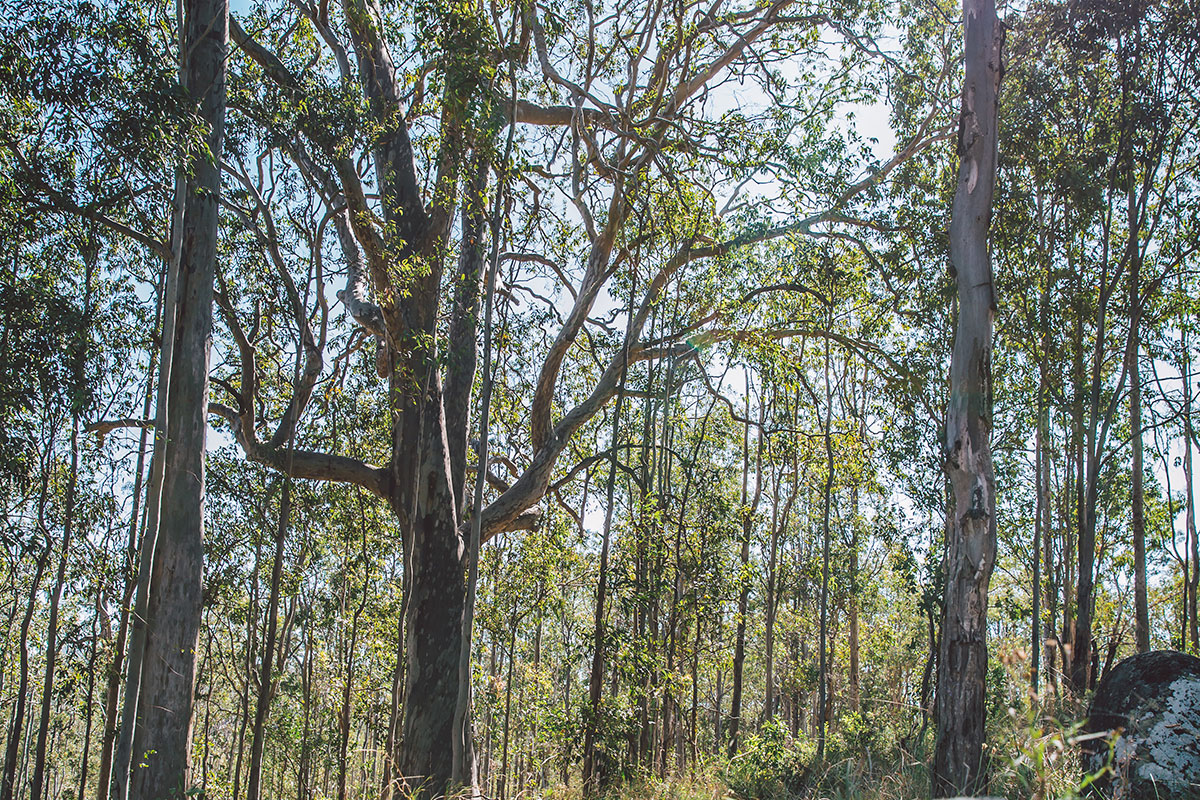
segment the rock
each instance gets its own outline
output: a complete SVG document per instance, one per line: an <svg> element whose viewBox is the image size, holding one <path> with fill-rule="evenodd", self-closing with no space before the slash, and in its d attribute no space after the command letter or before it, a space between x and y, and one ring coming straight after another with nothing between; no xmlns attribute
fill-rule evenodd
<svg viewBox="0 0 1200 800"><path fill-rule="evenodd" d="M1092 784L1093 794L1116 800L1200 800L1200 658L1173 651L1155 651L1130 657L1118 664L1098 686L1083 733L1100 734L1107 731L1122 730L1111 751L1112 771ZM1100 736L1082 742L1082 766L1085 776L1098 772L1110 763L1109 738Z"/></svg>

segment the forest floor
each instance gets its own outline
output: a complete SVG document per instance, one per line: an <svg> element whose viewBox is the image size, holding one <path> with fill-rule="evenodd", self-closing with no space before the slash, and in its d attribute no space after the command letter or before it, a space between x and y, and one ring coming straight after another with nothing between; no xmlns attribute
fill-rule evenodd
<svg viewBox="0 0 1200 800"><path fill-rule="evenodd" d="M885 746L876 741L865 747L848 746L831 735L836 750L819 763L809 744L770 735L769 731L749 737L739 756L725 763L708 762L681 776L666 779L642 778L622 785L608 794L608 800L925 800L930 797L929 764L932 758L932 734L911 753L893 743ZM1054 715L1044 707L1039 714L1025 716L1011 709L1004 720L993 719L988 738L992 762L990 796L1015 800L1070 800L1084 795L1077 741L1078 726L1068 721L1071 717ZM577 783L567 787L559 786L548 793L549 800L581 800Z"/></svg>

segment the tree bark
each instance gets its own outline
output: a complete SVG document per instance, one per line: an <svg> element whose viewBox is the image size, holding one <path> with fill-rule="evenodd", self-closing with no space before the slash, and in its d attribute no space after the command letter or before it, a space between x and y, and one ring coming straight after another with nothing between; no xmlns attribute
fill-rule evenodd
<svg viewBox="0 0 1200 800"><path fill-rule="evenodd" d="M186 191L174 320L173 352L169 384L158 389L166 394L166 442L159 530L150 578L145 645L138 703L142 724L133 741L139 764L129 784L129 794L137 800L156 800L191 789L190 761L194 683L202 598L205 443L213 295L221 181L219 162L224 128L228 11L227 0L185 0L184 86L198 106L199 116L209 128L206 137L207 153L193 159Z"/></svg>
<svg viewBox="0 0 1200 800"><path fill-rule="evenodd" d="M988 588L996 556L995 479L990 446L992 399L991 355L995 302L988 239L996 174L998 93L1001 79L1004 33L993 0L964 0L965 79L959 125L958 150L960 161L950 227L950 257L956 274L958 313L950 371L950 391L944 444L945 466L954 500L947 522L946 590L938 672L936 710L938 732L934 764L933 787L935 796L980 793L987 784L983 747L985 738L987 654L986 632Z"/></svg>

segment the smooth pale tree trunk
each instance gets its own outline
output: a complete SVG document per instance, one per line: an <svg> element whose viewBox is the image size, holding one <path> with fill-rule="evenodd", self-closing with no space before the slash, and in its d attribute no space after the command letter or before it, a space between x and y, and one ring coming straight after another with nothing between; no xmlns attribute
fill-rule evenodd
<svg viewBox="0 0 1200 800"><path fill-rule="evenodd" d="M150 475L147 482L146 513L141 542L136 553L137 563L136 580L131 587L133 606L125 612L129 619L125 678L120 721L111 768L102 772L101 779L109 778L109 797L113 800L124 800L128 795L135 737L140 724L138 710L145 652L147 609L153 565L154 549L159 527L162 490L166 453L167 387L174 348L176 298L185 183L180 172L176 179L176 211L174 225L178 235L173 237L172 252L163 283L161 346L158 370L158 390L154 401L156 410L153 451L150 461ZM114 656L115 669L119 672L120 666Z"/></svg>
<svg viewBox="0 0 1200 800"><path fill-rule="evenodd" d="M1056 595L1053 554L1052 503L1050 480L1052 451L1049 445L1050 422L1046 380L1047 368L1047 345L1049 334L1049 313L1052 282L1048 275L1041 296L1041 339L1039 373L1039 402L1038 435L1039 453L1037 485L1038 499L1037 505L1040 517L1042 572L1042 583L1035 585L1035 591L1043 592L1043 604L1049 620L1049 633L1053 633L1057 618ZM1058 682L1054 670L1056 647L1052 642L1053 638L1042 629L1039 620L1039 627L1033 642L1034 649L1041 649L1042 657L1040 673L1044 673L1057 691Z"/></svg>
<svg viewBox="0 0 1200 800"><path fill-rule="evenodd" d="M129 786L129 796L139 800L156 800L191 789L190 761L196 653L202 601L205 440L220 183L219 157L224 128L228 14L227 0L185 0L185 88L197 107L198 115L209 128L206 137L207 153L194 158L187 185L175 298L170 379L166 387L166 441L159 526L150 578L140 692L136 702L141 723L135 733L133 750L138 759Z"/></svg>
<svg viewBox="0 0 1200 800"><path fill-rule="evenodd" d="M964 0L965 75L958 139L959 168L950 227L950 259L956 274L958 313L950 371L950 391L944 443L945 469L954 498L947 520L946 584L936 699L937 736L933 780L935 797L982 793L987 781L983 750L986 718L987 624L988 588L996 556L995 479L990 446L992 403L992 341L995 304L988 239L996 174L997 136L997 102L1001 77L1004 28L998 20L994 0Z"/></svg>

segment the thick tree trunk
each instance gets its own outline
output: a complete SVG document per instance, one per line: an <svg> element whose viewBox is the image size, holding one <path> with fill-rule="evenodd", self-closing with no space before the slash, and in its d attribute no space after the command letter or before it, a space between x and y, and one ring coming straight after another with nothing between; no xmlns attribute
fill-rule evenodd
<svg viewBox="0 0 1200 800"><path fill-rule="evenodd" d="M950 397L946 420L945 467L953 495L953 507L947 519L946 589L938 674L936 710L938 730L933 779L934 796L980 793L987 784L983 750L986 716L985 691L987 668L986 632L988 588L996 556L995 481L990 448L992 400L991 364L994 299L988 240L996 173L998 92L1001 78L1004 32L992 0L964 0L965 74L958 147L960 161L950 229L950 253L957 280L958 317L950 371Z"/></svg>
<svg viewBox="0 0 1200 800"><path fill-rule="evenodd" d="M458 530L455 499L450 482L449 456L441 425L441 378L431 366L419 409L425 434L419 440L416 498L411 512L399 499L392 504L400 519L412 519L408 556L411 579L406 628L407 663L405 681L403 743L400 768L411 792L419 788L433 798L443 795L453 780L453 725L459 685L459 659L462 642L462 617L465 603L464 544Z"/></svg>
<svg viewBox="0 0 1200 800"><path fill-rule="evenodd" d="M207 154L194 160L186 194L178 277L170 381L159 389L167 393L167 436L159 527L150 579L144 657L138 705L142 722L133 746L140 759L130 783L130 795L137 800L154 800L191 789L190 762L194 681L202 599L205 444L209 362L220 187L219 157L224 127L228 13L227 0L185 0L185 86L209 130L206 137Z"/></svg>

